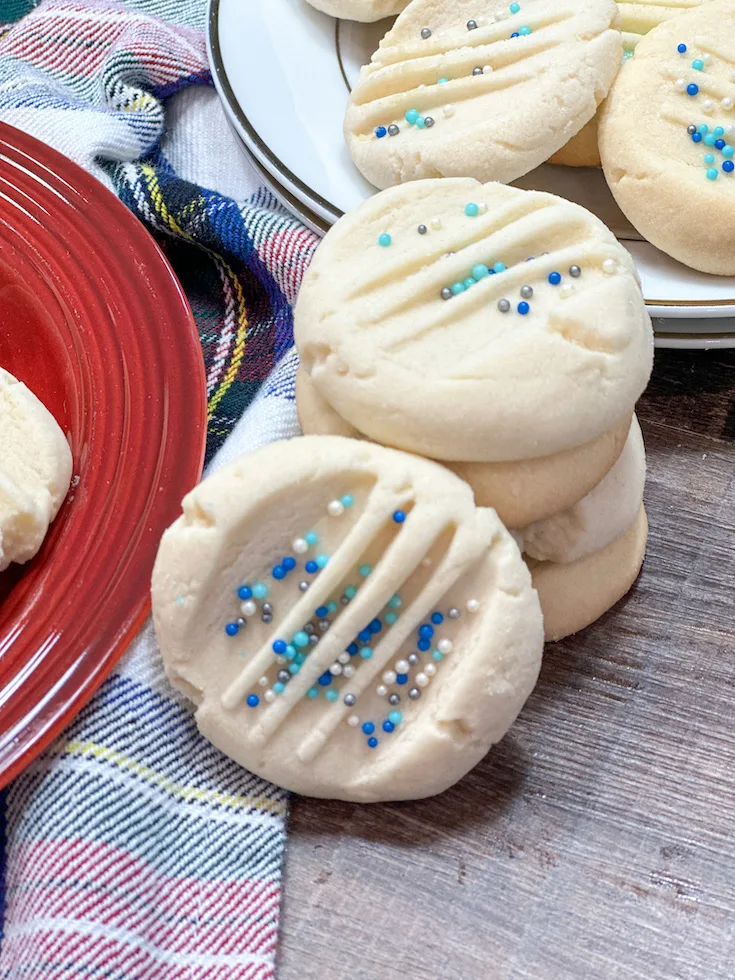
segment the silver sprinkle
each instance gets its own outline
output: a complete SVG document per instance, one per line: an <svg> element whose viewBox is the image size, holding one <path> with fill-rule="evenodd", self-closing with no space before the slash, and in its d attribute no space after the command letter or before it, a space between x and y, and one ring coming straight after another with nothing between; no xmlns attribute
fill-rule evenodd
<svg viewBox="0 0 735 980"><path fill-rule="evenodd" d="M448 300L452 298L453 294L451 288L445 286L441 291L441 298L444 300Z"/></svg>
<svg viewBox="0 0 735 980"><path fill-rule="evenodd" d="M272 614L273 610L273 608L271 604L267 602L264 602L262 606L262 612L268 614Z"/></svg>
<svg viewBox="0 0 735 980"><path fill-rule="evenodd" d="M497 306L498 310L502 313L507 313L510 311L511 305L507 299L504 298L498 301Z"/></svg>
<svg viewBox="0 0 735 980"><path fill-rule="evenodd" d="M460 610L455 607L451 607L448 612L448 618L453 619L458 619L460 616Z"/></svg>
<svg viewBox="0 0 735 980"><path fill-rule="evenodd" d="M389 696L388 700L391 705L396 705L400 703L400 694L394 693Z"/></svg>
<svg viewBox="0 0 735 980"><path fill-rule="evenodd" d="M313 624L314 623L309 623L304 626L303 631L307 633L307 635L311 635L315 632L315 628Z"/></svg>
<svg viewBox="0 0 735 980"><path fill-rule="evenodd" d="M421 697L421 693L420 689L416 688L409 689L408 695L410 699L415 700Z"/></svg>
<svg viewBox="0 0 735 980"><path fill-rule="evenodd" d="M309 587L309 583L305 581L301 581L298 586L300 591L302 592L306 592L307 591Z"/></svg>
<svg viewBox="0 0 735 980"><path fill-rule="evenodd" d="M579 278L581 275L581 268L577 265L572 265L569 269L569 273L571 277L575 278Z"/></svg>
<svg viewBox="0 0 735 980"><path fill-rule="evenodd" d="M238 626L243 627L247 625L247 621L242 617L238 617L236 621L238 625Z"/></svg>
<svg viewBox="0 0 735 980"><path fill-rule="evenodd" d="M432 31L427 27L426 27L421 30L421 35L422 39L426 40L432 36Z"/></svg>
<svg viewBox="0 0 735 980"><path fill-rule="evenodd" d="M357 697L353 694L349 693L344 696L344 702L346 706L351 707L355 705L357 701Z"/></svg>
<svg viewBox="0 0 735 980"><path fill-rule="evenodd" d="M277 676L278 680L282 683L289 683L291 676L288 670L280 670Z"/></svg>
<svg viewBox="0 0 735 980"><path fill-rule="evenodd" d="M434 126L435 122L434 118L430 116L426 116L424 120L425 126L425 128L431 128Z"/></svg>
<svg viewBox="0 0 735 980"><path fill-rule="evenodd" d="M469 20L467 23L467 27L468 31L473 31L471 30L477 29L477 24L475 20Z"/></svg>
<svg viewBox="0 0 735 980"><path fill-rule="evenodd" d="M320 632L324 633L330 628L330 624L328 620L320 620L318 623L318 628Z"/></svg>
<svg viewBox="0 0 735 980"><path fill-rule="evenodd" d="M313 634L309 636L309 644L314 645L318 643L320 639L318 635L314 634Z"/></svg>
<svg viewBox="0 0 735 980"><path fill-rule="evenodd" d="M263 613L261 617L263 623L268 624L272 622L273 618L272 614L267 613Z"/></svg>
<svg viewBox="0 0 735 980"><path fill-rule="evenodd" d="M473 76L478 76L483 74L483 71L482 67L475 67L472 72Z"/></svg>
<svg viewBox="0 0 735 980"><path fill-rule="evenodd" d="M534 290L530 285L525 285L521 287L520 294L524 299L529 299L533 296Z"/></svg>
<svg viewBox="0 0 735 980"><path fill-rule="evenodd" d="M399 126L395 124L388 125L388 134L391 136L397 136L400 131Z"/></svg>
<svg viewBox="0 0 735 980"><path fill-rule="evenodd" d="M691 124L687 127L687 131L689 135L693 135L697 130L697 128L695 124Z"/></svg>
<svg viewBox="0 0 735 980"><path fill-rule="evenodd" d="M416 653L410 653L407 658L409 665L413 666L417 666L421 661L419 655Z"/></svg>
<svg viewBox="0 0 735 980"><path fill-rule="evenodd" d="M421 235L425 235L426 234L428 230L426 225L420 224L417 229L419 234Z"/></svg>
<svg viewBox="0 0 735 980"><path fill-rule="evenodd" d="M343 595L340 599L340 603L344 606L348 605L350 601L349 597L345 595Z"/></svg>

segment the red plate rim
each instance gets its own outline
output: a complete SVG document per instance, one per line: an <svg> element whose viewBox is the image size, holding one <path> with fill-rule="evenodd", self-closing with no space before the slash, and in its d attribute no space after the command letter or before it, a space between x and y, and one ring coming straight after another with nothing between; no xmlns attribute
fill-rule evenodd
<svg viewBox="0 0 735 980"><path fill-rule="evenodd" d="M148 615L150 577L161 533L179 514L181 498L200 480L204 458L207 416L205 370L196 326L183 290L158 245L132 213L94 177L45 144L5 124L0 124L0 364L27 383L53 412L70 440L74 461L73 486L38 555L29 565L0 573L0 788L6 784L60 733L104 681Z"/></svg>

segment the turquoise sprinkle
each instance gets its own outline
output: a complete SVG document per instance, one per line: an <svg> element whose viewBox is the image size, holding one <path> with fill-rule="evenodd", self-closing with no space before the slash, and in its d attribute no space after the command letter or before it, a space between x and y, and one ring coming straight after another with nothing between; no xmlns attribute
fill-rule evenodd
<svg viewBox="0 0 735 980"><path fill-rule="evenodd" d="M354 598L357 592L357 587L350 585L345 588L344 593L347 598L350 599Z"/></svg>
<svg viewBox="0 0 735 980"><path fill-rule="evenodd" d="M727 144L722 150L723 157L730 158L735 154L735 148L731 145Z"/></svg>
<svg viewBox="0 0 735 980"><path fill-rule="evenodd" d="M359 574L364 578L368 577L372 571L372 567L368 564L362 564L359 569Z"/></svg>
<svg viewBox="0 0 735 980"><path fill-rule="evenodd" d="M451 286L451 290L454 295L458 295L464 292L466 288L462 282L457 282Z"/></svg>
<svg viewBox="0 0 735 980"><path fill-rule="evenodd" d="M418 111L414 109L411 109L406 112L405 117L406 121L411 125L415 124L419 117Z"/></svg>
<svg viewBox="0 0 735 980"><path fill-rule="evenodd" d="M476 217L479 213L479 208L477 204L473 203L468 203L465 208L465 212L466 216L471 217Z"/></svg>
<svg viewBox="0 0 735 980"><path fill-rule="evenodd" d="M282 694L285 689L285 684L281 682L276 682L273 686L274 693L278 694Z"/></svg>
<svg viewBox="0 0 735 980"><path fill-rule="evenodd" d="M307 692L307 697L310 699L316 699L319 695L319 691L317 687L311 687Z"/></svg>
<svg viewBox="0 0 735 980"><path fill-rule="evenodd" d="M527 36L531 34L531 28L527 26L524 26L519 29L519 34L522 36Z"/></svg>
<svg viewBox="0 0 735 980"><path fill-rule="evenodd" d="M294 661L290 664L288 668L289 672L293 675L297 675L301 669L301 665Z"/></svg>
<svg viewBox="0 0 735 980"><path fill-rule="evenodd" d="M388 719L392 724L396 726L400 724L402 720L402 713L399 711L393 711L388 714Z"/></svg>
<svg viewBox="0 0 735 980"><path fill-rule="evenodd" d="M705 145L710 146L714 146L716 139L714 133L709 133L703 137L703 141Z"/></svg>
<svg viewBox="0 0 735 980"><path fill-rule="evenodd" d="M439 79L437 83L438 84L446 84L448 81L448 79L444 77L440 79Z"/></svg>
<svg viewBox="0 0 735 980"><path fill-rule="evenodd" d="M510 10L511 14L515 14L519 12L521 8L520 9L520 4L517 2L513 2L510 6Z"/></svg>
<svg viewBox="0 0 735 980"><path fill-rule="evenodd" d="M420 116L417 118L416 123L417 128L421 129L425 128L425 121L424 117Z"/></svg>
<svg viewBox="0 0 735 980"><path fill-rule="evenodd" d="M432 654L433 659L437 662L441 662L443 659L443 655L439 650L435 650Z"/></svg>
<svg viewBox="0 0 735 980"><path fill-rule="evenodd" d="M352 495L347 494L341 497L341 501L342 505L346 508L348 508L352 506L354 502Z"/></svg>
<svg viewBox="0 0 735 980"><path fill-rule="evenodd" d="M329 560L328 556L322 554L317 556L315 560L318 567L322 569L327 565Z"/></svg>
<svg viewBox="0 0 735 980"><path fill-rule="evenodd" d="M338 691L332 688L326 691L325 696L328 701L333 702L337 700L339 696Z"/></svg>
<svg viewBox="0 0 735 980"><path fill-rule="evenodd" d="M493 267L493 269L496 274L504 272L507 268L505 264L501 262L497 262Z"/></svg>
<svg viewBox="0 0 735 980"><path fill-rule="evenodd" d="M293 638L293 642L294 646L301 648L307 647L309 643L309 637L307 633L303 631L298 631Z"/></svg>
<svg viewBox="0 0 735 980"><path fill-rule="evenodd" d="M709 132L709 128L707 124L700 124L702 125L698 126L697 131L703 136L707 134Z"/></svg>
<svg viewBox="0 0 735 980"><path fill-rule="evenodd" d="M699 71L704 71L704 64L703 60L699 59L695 59L692 63L692 68Z"/></svg>
<svg viewBox="0 0 735 980"><path fill-rule="evenodd" d="M302 665L306 659L306 655L302 653L296 653L293 659L295 664Z"/></svg>
<svg viewBox="0 0 735 980"><path fill-rule="evenodd" d="M332 601L327 604L328 613L333 614L337 612L337 607L336 603Z"/></svg>
<svg viewBox="0 0 735 980"><path fill-rule="evenodd" d="M395 594L389 601L388 604L391 608L395 609L400 608L402 604L402 600L399 594Z"/></svg>
<svg viewBox="0 0 735 980"><path fill-rule="evenodd" d="M387 233L384 233L379 236L378 240L378 244L383 247L389 247L392 243L392 239L391 235Z"/></svg>
<svg viewBox="0 0 735 980"><path fill-rule="evenodd" d="M253 586L252 591L253 596L257 599L262 600L267 596L268 592L268 587L262 583L258 583Z"/></svg>
<svg viewBox="0 0 735 980"><path fill-rule="evenodd" d="M362 659L367 660L371 659L373 655L373 651L372 648L366 647L362 647L360 650L360 655Z"/></svg>
<svg viewBox="0 0 735 980"><path fill-rule="evenodd" d="M719 126L714 128L714 135L719 138L723 136L725 132L723 126Z"/></svg>
<svg viewBox="0 0 735 980"><path fill-rule="evenodd" d="M389 611L384 614L384 620L387 625L394 625L397 621L399 617L395 612Z"/></svg>
<svg viewBox="0 0 735 980"><path fill-rule="evenodd" d="M305 534L304 539L309 546L313 546L317 544L319 540L318 536L314 531L310 531Z"/></svg>
<svg viewBox="0 0 735 980"><path fill-rule="evenodd" d="M478 264L473 267L472 272L473 278L477 281L489 275L489 271L486 265Z"/></svg>
<svg viewBox="0 0 735 980"><path fill-rule="evenodd" d="M709 168L706 173L707 178L712 181L716 180L718 176L718 172L716 168Z"/></svg>
<svg viewBox="0 0 735 980"><path fill-rule="evenodd" d="M623 53L623 62L625 62L634 56L634 50L625 49Z"/></svg>
<svg viewBox="0 0 735 980"><path fill-rule="evenodd" d="M296 656L296 650L294 646L289 644L286 648L285 655L288 659L294 659Z"/></svg>
<svg viewBox="0 0 735 980"><path fill-rule="evenodd" d="M466 289L468 289L472 286L476 284L477 280L472 277L468 277L463 283Z"/></svg>
<svg viewBox="0 0 735 980"><path fill-rule="evenodd" d="M714 163L715 162L715 158L714 154L709 153L704 156L704 160L705 164L710 165Z"/></svg>

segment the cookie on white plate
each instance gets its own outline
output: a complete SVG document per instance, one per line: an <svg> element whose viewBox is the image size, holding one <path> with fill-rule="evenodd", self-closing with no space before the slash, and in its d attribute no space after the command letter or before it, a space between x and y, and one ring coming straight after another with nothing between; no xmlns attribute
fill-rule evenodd
<svg viewBox="0 0 735 980"><path fill-rule="evenodd" d="M632 259L607 228L587 210L552 195L466 179L445 179L409 183L377 194L337 222L324 238L304 279L295 310L295 337L304 370L339 416L373 440L445 461L496 462L547 456L587 444L629 419L651 373L653 335Z"/></svg>
<svg viewBox="0 0 735 980"><path fill-rule="evenodd" d="M364 442L336 437L304 437L268 446L217 471L184 499L183 514L162 537L152 582L154 624L169 678L197 704L196 721L206 738L248 769L282 786L309 795L364 801L418 798L440 792L463 776L508 729L534 686L540 665L544 632L539 604L518 547L492 510L476 508L469 486L434 462Z"/></svg>
<svg viewBox="0 0 735 980"><path fill-rule="evenodd" d="M623 421L591 442L557 454L518 461L491 463L444 463L471 486L478 506L493 507L506 527L516 529L555 515L574 504L600 483L619 458L630 430L630 423L627 416ZM343 420L321 395L305 371L299 367L296 376L296 404L302 431L308 435L339 435L355 438L364 438L356 428Z"/></svg>
<svg viewBox="0 0 735 980"><path fill-rule="evenodd" d="M307 0L313 7L331 16L343 19L361 22L373 22L392 15L397 14L407 6L408 0Z"/></svg>
<svg viewBox="0 0 735 980"><path fill-rule="evenodd" d="M606 179L622 212L647 240L677 260L697 270L718 275L735 275L735 73L735 0L714 0L656 27L637 45L636 52L614 86L600 120L600 152Z"/></svg>
<svg viewBox="0 0 735 980"><path fill-rule="evenodd" d="M363 68L350 97L344 128L350 154L363 175L378 188L427 177L470 176L482 180L512 181L540 165L577 133L594 115L616 75L623 54L620 33L613 27L618 12L614 0L521 0L509 4L503 0L412 0L380 43L370 63Z"/></svg>
<svg viewBox="0 0 735 980"><path fill-rule="evenodd" d="M67 440L55 419L33 392L7 371L0 369L0 570L5 569L11 562L26 563L36 554L68 490L72 472L72 456Z"/></svg>

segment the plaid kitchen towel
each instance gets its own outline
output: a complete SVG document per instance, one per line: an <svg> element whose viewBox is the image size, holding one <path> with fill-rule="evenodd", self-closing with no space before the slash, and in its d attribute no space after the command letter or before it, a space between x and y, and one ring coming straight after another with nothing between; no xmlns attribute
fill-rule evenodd
<svg viewBox="0 0 735 980"><path fill-rule="evenodd" d="M111 678L60 740L0 797L0 978L70 977L260 980L274 976L287 795L236 766L198 736L189 710L165 682L149 625ZM0 118L56 147L104 180L158 237L185 288L195 314L206 365L209 402L208 466L212 468L261 443L297 433L292 386L296 366L290 308L317 241L261 187L231 137L211 85L204 43L205 0L0 0Z"/></svg>

